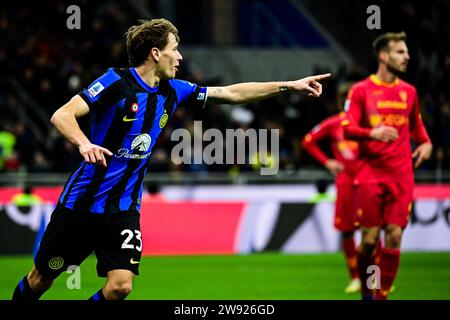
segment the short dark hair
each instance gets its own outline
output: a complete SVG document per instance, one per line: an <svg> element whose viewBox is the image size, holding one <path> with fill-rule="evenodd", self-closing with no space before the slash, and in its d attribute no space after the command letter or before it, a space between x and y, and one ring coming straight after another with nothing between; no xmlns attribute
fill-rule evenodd
<svg viewBox="0 0 450 320"><path fill-rule="evenodd" d="M377 55L380 51L388 49L389 42L392 41L406 41L407 36L405 32L400 32L396 33L392 32L388 32L380 35L373 41L372 45L374 50Z"/></svg>
<svg viewBox="0 0 450 320"><path fill-rule="evenodd" d="M131 26L126 33L127 41L127 50L130 67L137 67L145 63L152 48L156 47L161 50L167 45L168 40L168 36L171 32L176 38L177 42L179 42L178 30L171 22L162 18L160 19L142 20L138 20L139 24Z"/></svg>

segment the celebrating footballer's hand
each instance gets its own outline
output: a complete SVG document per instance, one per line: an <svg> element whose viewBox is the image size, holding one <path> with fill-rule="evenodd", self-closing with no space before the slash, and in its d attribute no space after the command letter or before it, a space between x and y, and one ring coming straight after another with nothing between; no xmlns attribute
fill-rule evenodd
<svg viewBox="0 0 450 320"><path fill-rule="evenodd" d="M97 145L91 143L87 143L79 146L79 150L81 155L83 156L86 163L100 165L100 164L106 167L107 165L106 161L105 154L111 156L113 155L112 152L107 149Z"/></svg>
<svg viewBox="0 0 450 320"><path fill-rule="evenodd" d="M413 159L417 158L414 164L414 167L417 168L425 161L429 159L431 157L432 149L432 144L428 142L427 142L420 144L415 150L412 155Z"/></svg>
<svg viewBox="0 0 450 320"><path fill-rule="evenodd" d="M394 128L389 126L385 126L383 125L378 127L374 128L370 131L370 137L373 139L384 142L391 142L397 140L398 136L398 131Z"/></svg>
<svg viewBox="0 0 450 320"><path fill-rule="evenodd" d="M344 170L344 165L340 162L336 160L332 159L328 159L330 160L327 160L324 166L335 176Z"/></svg>
<svg viewBox="0 0 450 320"><path fill-rule="evenodd" d="M317 81L320 80L325 79L330 77L332 73L326 73L328 74L323 74L319 75L311 76L291 82L291 88L294 90L301 91L305 90L309 92L308 95L311 96L318 97L321 95L322 91L322 85Z"/></svg>

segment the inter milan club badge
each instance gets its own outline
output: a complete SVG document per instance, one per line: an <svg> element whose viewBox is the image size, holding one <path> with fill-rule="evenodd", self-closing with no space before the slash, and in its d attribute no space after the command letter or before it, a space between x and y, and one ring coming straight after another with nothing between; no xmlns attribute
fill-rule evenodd
<svg viewBox="0 0 450 320"><path fill-rule="evenodd" d="M53 257L49 262L49 267L54 270L58 270L59 269L63 266L64 262L64 259L61 257Z"/></svg>
<svg viewBox="0 0 450 320"><path fill-rule="evenodd" d="M138 111L138 104L137 103L133 103L131 107L131 111L135 113Z"/></svg>
<svg viewBox="0 0 450 320"><path fill-rule="evenodd" d="M168 113L167 115L166 110L162 116L161 116L159 124L160 128L162 128L166 125L168 118Z"/></svg>

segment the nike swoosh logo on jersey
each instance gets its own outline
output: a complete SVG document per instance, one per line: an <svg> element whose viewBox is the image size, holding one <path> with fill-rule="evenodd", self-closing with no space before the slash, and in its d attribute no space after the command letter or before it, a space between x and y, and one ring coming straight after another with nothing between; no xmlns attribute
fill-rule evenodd
<svg viewBox="0 0 450 320"><path fill-rule="evenodd" d="M138 264L141 262L139 261L135 261L132 257L130 260L131 265L132 264Z"/></svg>
<svg viewBox="0 0 450 320"><path fill-rule="evenodd" d="M126 114L123 118L123 121L126 122L134 121L140 119L138 118L130 118L132 119L128 118L127 118Z"/></svg>

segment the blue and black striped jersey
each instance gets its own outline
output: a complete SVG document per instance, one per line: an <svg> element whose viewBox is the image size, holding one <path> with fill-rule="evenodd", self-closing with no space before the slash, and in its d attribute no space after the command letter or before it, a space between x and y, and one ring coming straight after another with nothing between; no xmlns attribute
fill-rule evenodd
<svg viewBox="0 0 450 320"><path fill-rule="evenodd" d="M85 90L79 93L90 109L91 120L90 131L90 141L107 149L113 153L113 157L107 157L107 167L87 163L83 161L79 167L69 178L59 199L60 203L70 209L86 211L97 213L111 213L123 211L139 211L140 207L144 177L146 173L151 153L159 135L176 108L182 101L191 106L197 105L204 106L207 98L207 88L185 81L175 79L169 80L162 80L157 87L150 87L144 82L133 68L126 69L110 68L106 73L96 80Z"/></svg>

